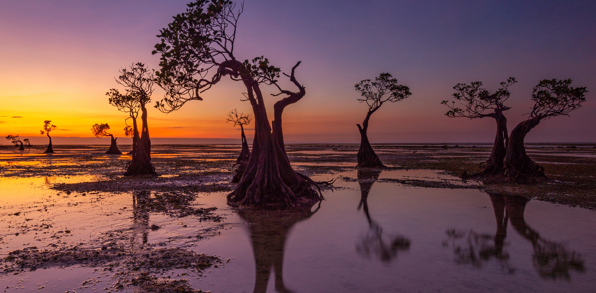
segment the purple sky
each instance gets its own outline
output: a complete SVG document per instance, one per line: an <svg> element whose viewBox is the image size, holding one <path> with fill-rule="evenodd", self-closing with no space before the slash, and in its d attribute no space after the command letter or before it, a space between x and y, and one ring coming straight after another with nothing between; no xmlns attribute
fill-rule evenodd
<svg viewBox="0 0 596 293"><path fill-rule="evenodd" d="M247 0L239 26L236 54L242 60L263 55L287 72L298 60L303 61L297 72L298 80L306 86L307 96L284 113L286 141L303 142L358 142L359 135L355 124L362 122L368 108L355 100L359 96L352 87L359 81L387 71L411 88L413 95L402 102L384 105L371 119L369 134L372 142L491 142L496 128L492 120L448 119L440 101L451 97L454 84L480 80L491 91L510 76L515 76L519 82L511 87L510 110L507 114L510 130L529 113L531 88L544 78L573 78L575 86L586 86L589 92L584 106L567 117L555 117L542 123L527 136L528 142L596 142L596 104L593 100L596 87L596 1L295 1ZM17 129L22 133L36 132L42 116L60 112L54 120L62 119L63 136L88 136L92 116L107 121L121 121L123 116L107 103L105 92L116 85L113 79L119 69L133 62L142 61L155 68L159 58L150 54L160 28L165 27L173 15L184 10L187 1L112 1L39 0L35 1L1 1L0 6L0 52L3 61L0 67L0 100L9 106L0 109L0 128L0 134L6 136L6 128ZM225 122L226 113L233 108L249 113L250 107L238 101L242 89L239 84L227 80L205 95L205 101L190 103L181 111L167 115L152 110L150 115L154 137L237 137L238 131ZM48 105L27 101L32 96ZM18 122L8 119L13 116L24 116ZM277 98L270 97L271 107ZM161 99L158 91L153 100Z"/></svg>

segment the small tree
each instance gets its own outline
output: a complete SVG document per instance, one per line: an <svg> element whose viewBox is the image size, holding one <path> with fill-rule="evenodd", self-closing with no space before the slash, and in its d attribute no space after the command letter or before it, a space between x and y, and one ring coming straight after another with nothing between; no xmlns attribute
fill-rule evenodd
<svg viewBox="0 0 596 293"><path fill-rule="evenodd" d="M528 119L518 124L512 131L509 140L505 160L505 175L511 181L521 183L525 183L535 181L545 177L544 169L531 159L528 156L525 150L524 140L526 135L544 119L557 116L564 115L568 116L570 112L581 107L581 105L585 100L585 94L587 91L585 87L571 87L572 79L560 80L555 79L547 80L546 79L541 81L533 88L532 99L535 103L529 115Z"/></svg>
<svg viewBox="0 0 596 293"><path fill-rule="evenodd" d="M148 127L148 117L146 105L151 101L151 96L154 90L154 82L155 78L152 72L142 63L136 63L127 68L120 70L121 74L116 81L126 89L124 95L117 89L111 89L108 93L110 104L118 108L119 111L126 112L133 121L132 125L133 139L132 161L128 165L125 176L149 174L147 175L157 175L151 161L151 144ZM139 131L137 125L137 119L140 111L141 114L142 126L139 137Z"/></svg>
<svg viewBox="0 0 596 293"><path fill-rule="evenodd" d="M10 141L17 147L19 147L19 150L24 150L24 145L23 141L20 140L19 135L10 135L6 136L6 139ZM28 143L28 141L30 140L26 139Z"/></svg>
<svg viewBox="0 0 596 293"><path fill-rule="evenodd" d="M283 110L289 105L297 102L306 95L305 87L298 82L295 76L295 71L300 62L293 67L290 75L285 75L298 90L292 91L281 88L277 82L282 70L270 64L268 58L260 57L240 62L234 54L237 24L242 11L235 12L235 6L230 0L197 0L189 4L186 11L174 17L174 21L160 31L161 42L156 45L154 53L161 53L160 70L157 74L159 84L166 92L165 98L158 102L156 107L164 112L171 112L179 109L187 102L194 100L202 100L200 94L219 82L224 77L228 76L235 81L241 81L246 88L246 96L252 107L255 121L255 135L251 154L245 171L234 191L228 195L228 202L237 205L276 206L289 206L321 199L320 193L315 190L316 183L309 178L294 171L286 154L283 141L282 120ZM268 118L262 89L264 85L274 85L284 97L274 104L274 119L271 124Z"/></svg>
<svg viewBox="0 0 596 293"><path fill-rule="evenodd" d="M112 134L107 132L110 128L110 126L106 123L102 124L96 124L92 126L92 132L97 138L101 138L109 136L111 139L111 143L110 147L106 153L107 154L122 154L117 145L117 138L115 138Z"/></svg>
<svg viewBox="0 0 596 293"><path fill-rule="evenodd" d="M135 146L139 137L138 136L138 132L136 133L137 135L137 137L135 137L135 134L133 126L127 125L126 125L124 129L123 128L126 137L132 137L133 139L133 146L131 150L128 154L133 154ZM132 118L130 117L126 119L125 118L125 123L128 123L128 119ZM133 121L133 123L136 123L136 121Z"/></svg>
<svg viewBox="0 0 596 293"><path fill-rule="evenodd" d="M238 113L237 108L228 113L228 118L226 122L232 122L236 126L240 126L241 130L241 134L242 148L240 155L237 159L237 163L244 161L248 161L250 156L250 152L244 130L243 126L249 124L252 120L252 115L242 113Z"/></svg>
<svg viewBox="0 0 596 293"><path fill-rule="evenodd" d="M23 140L23 144L24 143L26 147L31 147L31 144L29 139L27 138Z"/></svg>
<svg viewBox="0 0 596 293"><path fill-rule="evenodd" d="M372 81L368 79L363 80L355 85L355 90L362 95L358 100L360 102L365 102L369 108L366 116L362 124L357 124L361 137L361 142L357 157L358 161L357 167L384 167L381 161L372 148L367 135L370 117L375 112L386 102L398 102L412 95L408 86L398 84L397 79L393 78L391 74L387 73L382 73Z"/></svg>
<svg viewBox="0 0 596 293"><path fill-rule="evenodd" d="M463 117L471 119L490 117L495 119L497 126L497 131L492 151L490 156L486 163L483 175L491 175L502 174L503 170L503 161L505 157L508 137L507 120L503 112L511 108L504 105L510 96L509 87L518 81L513 77L509 77L507 81L500 83L501 87L496 92L491 93L486 89L482 87L482 82L477 81L470 84L470 85L459 83L453 88L457 91L453 95L453 101L445 100L441 102L450 109L446 114L449 118L459 117ZM461 105L455 106L457 100Z"/></svg>
<svg viewBox="0 0 596 293"><path fill-rule="evenodd" d="M250 156L250 152L244 130L243 125L247 125L251 123L252 117L250 114L238 113L237 108L228 113L228 117L227 122L232 122L235 126L239 125L241 129L241 137L242 145L241 152L236 162L235 167L235 174L232 180L232 183L238 183L240 180L245 170L249 160Z"/></svg>
<svg viewBox="0 0 596 293"><path fill-rule="evenodd" d="M40 131L41 135L46 134L49 139L49 143L47 148L45 152L43 153L54 153L53 148L52 142L52 138L50 136L50 132L56 129L58 127L55 125L51 124L51 120L45 120L44 123L43 130Z"/></svg>

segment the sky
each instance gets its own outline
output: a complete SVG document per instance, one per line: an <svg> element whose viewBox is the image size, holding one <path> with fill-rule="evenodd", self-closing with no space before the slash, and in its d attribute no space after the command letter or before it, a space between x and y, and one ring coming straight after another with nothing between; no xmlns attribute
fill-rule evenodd
<svg viewBox="0 0 596 293"><path fill-rule="evenodd" d="M411 88L412 95L404 101L385 105L370 118L369 137L372 143L421 143L492 142L496 131L495 120L483 119L449 118L444 115L447 109L440 101L451 98L455 84L482 81L487 89L494 90L511 75L520 81L511 87L510 110L506 112L510 131L530 113L532 87L542 79L573 79L573 85L588 87L587 100L583 107L566 116L554 117L543 122L528 134L526 142L596 142L596 1L480 1L400 1L304 0L300 1L246 0L238 28L235 54L241 60L263 55L287 73L297 61L302 61L296 72L297 79L306 87L307 95L299 102L284 110L284 131L286 143L359 143L359 135L356 124L361 123L367 113L367 105L358 102L354 85L362 79L371 79L386 71ZM119 88L115 80L119 70L137 61L158 70L159 57L151 54L160 29L167 26L173 16L184 11L187 1L171 0L84 1L70 0L0 0L0 136L11 134L43 141L39 131L47 119L59 127L52 134L60 144L60 137L92 137L91 126L96 123L109 123L115 136L123 136L126 114L109 105L106 93L110 88ZM240 139L239 129L226 122L227 113L235 108L244 113L251 113L250 105L241 101L243 88L239 82L224 80L204 94L204 101L192 101L175 113L165 114L152 107L149 111L149 127L152 138L197 138ZM266 98L271 119L273 103L280 98L270 96ZM155 102L164 96L158 88L152 97Z"/></svg>

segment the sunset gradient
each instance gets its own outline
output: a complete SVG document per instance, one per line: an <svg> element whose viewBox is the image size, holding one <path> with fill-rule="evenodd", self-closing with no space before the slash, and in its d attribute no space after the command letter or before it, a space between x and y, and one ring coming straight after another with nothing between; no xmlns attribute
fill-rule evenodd
<svg viewBox="0 0 596 293"><path fill-rule="evenodd" d="M596 142L596 46L596 1L296 1L246 0L239 25L236 55L247 59L263 55L287 73L297 61L303 61L296 74L308 93L305 98L284 112L285 141L292 143L356 143L360 139L355 123L361 123L367 110L366 105L358 103L354 85L362 79L373 78L382 72L389 72L412 90L412 96L398 103L384 105L371 119L369 137L373 143L439 142L491 142L496 130L493 119L450 119L444 115L447 110L440 102L451 97L454 84L480 80L490 90L495 90L500 82L513 75L520 82L511 87L510 110L507 114L510 130L530 112L532 87L542 79L574 79L574 86L585 86L589 91L585 105L567 117L558 117L545 121L527 136L528 142ZM44 119L58 126L52 137L91 137L91 126L96 123L109 123L115 136L123 136L126 115L108 104L107 90L118 87L114 79L119 70L135 62L143 62L156 70L159 59L151 54L160 29L166 26L174 15L184 11L187 0L137 1L91 1L57 0L4 1L0 5L0 135L17 134L23 137L39 137ZM225 80L203 95L204 101L192 101L179 111L166 115L153 108L149 110L149 127L152 138L237 138L240 143L239 129L226 122L227 113L235 108L250 114L250 105L241 101L243 89L241 83ZM268 102L270 119L276 97L270 97ZM164 93L157 89L152 101L160 100ZM249 124L247 136L253 135Z"/></svg>

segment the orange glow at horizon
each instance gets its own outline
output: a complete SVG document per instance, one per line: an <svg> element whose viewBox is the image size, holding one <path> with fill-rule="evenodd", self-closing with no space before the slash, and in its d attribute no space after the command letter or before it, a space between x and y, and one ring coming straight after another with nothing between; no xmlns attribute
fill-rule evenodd
<svg viewBox="0 0 596 293"><path fill-rule="evenodd" d="M513 75L521 82L512 87L507 115L509 131L527 116L533 86L544 78L573 79L575 85L588 87L588 102L568 117L558 117L545 121L528 135L528 142L596 142L596 106L592 95L596 91L594 43L588 37L593 30L593 15L579 3L557 3L575 13L563 14L553 7L537 11L531 6L500 10L502 21L495 13L495 7L515 7L516 1L507 4L488 2L476 6L444 3L430 6L416 1L398 4L389 0L375 3L380 9L362 10L360 4L339 10L334 5L312 2L269 5L265 2L247 4L240 22L235 53L239 61L264 55L286 74L298 60L302 62L296 73L299 82L306 87L307 94L301 101L287 108L282 115L285 142L346 142L357 143L361 140L355 123L362 123L367 110L366 104L359 103L353 84L387 71L412 90L412 96L398 103L385 105L371 117L369 133L370 142L493 142L495 129L494 121L482 119L447 118L441 101L452 97L454 84L482 81L487 89L494 92L500 82ZM135 62L144 62L149 68L158 69L159 56L150 54L158 40L155 35L186 7L186 1L109 2L56 0L52 1L4 1L0 13L1 56L0 79L0 144L9 144L4 138L10 134L26 138L40 138L43 120L50 120L59 128L51 133L51 137L93 137L90 129L94 123L108 123L115 137L123 137L126 115L109 104L105 93L112 88L122 89L114 80L121 69ZM235 108L244 113L252 113L250 105L240 100L245 89L242 84L226 78L202 95L204 101L191 101L174 113L164 114L152 107L164 95L157 85L149 109L149 131L152 138L240 138L240 128L226 122L227 113ZM262 85L269 118L273 118L273 104L280 98L269 95L277 88ZM294 89L293 85L282 75L279 81L283 88ZM254 121L246 128L249 139L253 136ZM289 6L296 17L286 18ZM560 40L545 47L544 40ZM263 17L263 7L267 7L268 17ZM484 21L489 14L494 22ZM558 21L547 16L556 14Z"/></svg>

